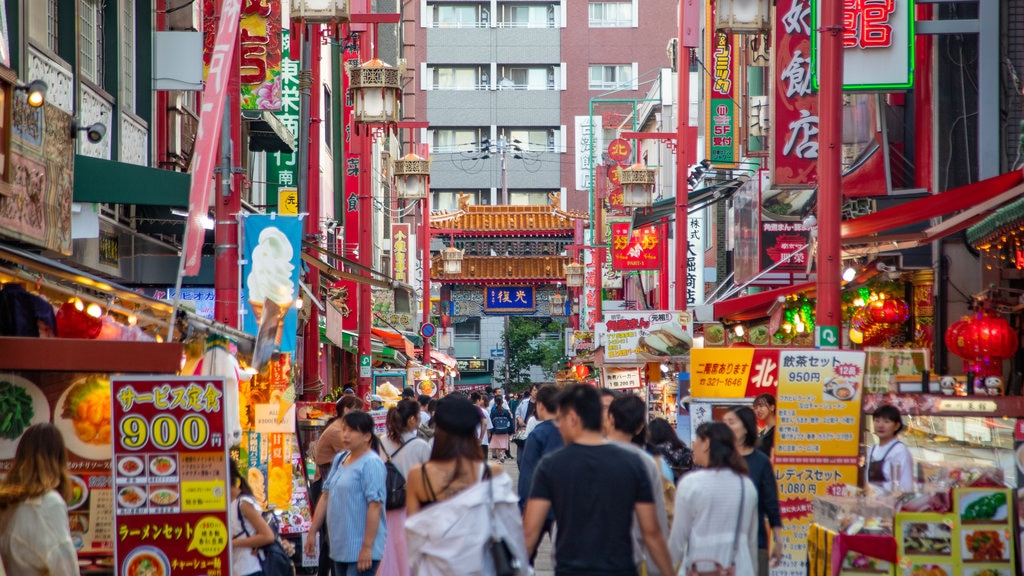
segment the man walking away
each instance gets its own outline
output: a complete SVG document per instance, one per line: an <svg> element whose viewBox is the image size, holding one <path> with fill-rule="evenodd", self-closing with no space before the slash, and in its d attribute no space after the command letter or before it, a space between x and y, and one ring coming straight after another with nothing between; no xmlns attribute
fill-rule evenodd
<svg viewBox="0 0 1024 576"><path fill-rule="evenodd" d="M527 439L523 449L518 480L518 490L521 509L525 509L526 503L529 497L530 489L534 472L540 460L546 455L562 447L564 442L554 421L557 411L557 403L556 398L560 389L553 385L544 385L536 392L536 412L539 422ZM550 534L554 518L553 512L549 511L542 528L538 539L542 539L545 534ZM536 555L536 546L530 560L533 562Z"/></svg>
<svg viewBox="0 0 1024 576"><path fill-rule="evenodd" d="M536 468L524 517L524 531L528 552L532 555L537 546L549 510L553 510L557 527L555 546L556 576L639 576L637 565L634 561L631 528L635 514L646 546L655 565L662 574L673 574L672 565L665 539L658 522L653 490L642 460L634 454L605 440L602 435L602 405L597 389L584 385L575 385L565 389L558 397L558 428L567 446L546 456Z"/></svg>

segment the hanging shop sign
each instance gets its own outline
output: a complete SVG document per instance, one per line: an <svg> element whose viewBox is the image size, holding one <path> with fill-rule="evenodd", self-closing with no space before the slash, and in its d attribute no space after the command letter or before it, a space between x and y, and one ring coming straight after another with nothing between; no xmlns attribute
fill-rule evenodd
<svg viewBox="0 0 1024 576"><path fill-rule="evenodd" d="M705 220L703 210L690 215L687 228L688 238L687 265L687 283L686 288L687 308L703 304L705 299L704 274L705 229L704 224Z"/></svg>
<svg viewBox="0 0 1024 576"><path fill-rule="evenodd" d="M242 6L239 45L240 52L241 110L279 110L282 106L282 86L280 81L282 56L281 2L258 2L246 1Z"/></svg>
<svg viewBox="0 0 1024 576"><path fill-rule="evenodd" d="M865 356L863 352L794 350L779 352L779 377L777 403L780 424L777 433L774 461L783 523L783 560L772 574L784 576L803 576L806 572L808 530L811 523L813 498L817 495L842 494L846 485L857 485L859 437Z"/></svg>
<svg viewBox="0 0 1024 576"><path fill-rule="evenodd" d="M228 520L228 448L225 437L224 382L220 377L114 377L111 416L116 433L113 448L115 563L121 574L140 574L150 572L174 576L201 574L221 574L230 563Z"/></svg>
<svg viewBox="0 0 1024 576"><path fill-rule="evenodd" d="M606 313L604 322L596 323L595 332L598 343L605 345L605 362L611 364L639 364L651 361L661 361L686 356L689 352L692 345L692 321L688 312L670 311L645 311L643 312L622 312Z"/></svg>
<svg viewBox="0 0 1024 576"><path fill-rule="evenodd" d="M723 348L719 349L699 348L691 351L690 393L695 398L710 399L751 398L763 393L776 394L779 375L779 350L764 348Z"/></svg>
<svg viewBox="0 0 1024 576"><path fill-rule="evenodd" d="M352 138L352 121L354 102L349 91L351 74L345 72L341 75L344 98L342 104L343 148L344 152L343 169L345 222L350 224L345 226L343 236L338 238L336 252L347 257L352 257L359 244L359 226L354 224L359 222L359 202L355 191L359 189L359 176L363 151L361 138ZM342 48L343 70L348 71L360 64L359 43L364 36L351 35L342 38ZM340 280L335 286L347 301L348 308L353 312L357 309L356 298L360 289L354 281ZM342 317L342 328L347 331L356 331L358 327L358 314L352 313Z"/></svg>
<svg viewBox="0 0 1024 576"><path fill-rule="evenodd" d="M214 321L215 297L215 288L181 288L179 300L184 307L192 308L198 316ZM174 302L176 292L174 287L166 288L143 288L142 293L150 297L170 302Z"/></svg>
<svg viewBox="0 0 1024 576"><path fill-rule="evenodd" d="M604 388L616 390L638 389L642 386L642 382L639 368L605 368L602 375Z"/></svg>
<svg viewBox="0 0 1024 576"><path fill-rule="evenodd" d="M776 187L809 187L815 183L818 152L818 96L811 82L811 33L810 0L779 0L775 8L776 20L773 26L773 101L770 106L772 117L772 185Z"/></svg>
<svg viewBox="0 0 1024 576"><path fill-rule="evenodd" d="M536 308L534 287L525 285L514 285L512 286L489 286L484 288L484 304L483 309L485 313L510 313L533 312Z"/></svg>
<svg viewBox="0 0 1024 576"><path fill-rule="evenodd" d="M900 91L912 88L914 67L914 22L915 0L843 0L843 89L867 91ZM818 38L816 34L811 36L812 82L814 89L819 90L821 58ZM816 30L821 27L821 0L811 0L811 11Z"/></svg>
<svg viewBox="0 0 1024 576"><path fill-rule="evenodd" d="M588 191L592 189L594 171L600 163L600 154L603 148L602 117L596 116L575 116L574 122L575 150L575 189L579 191Z"/></svg>
<svg viewBox="0 0 1024 576"><path fill-rule="evenodd" d="M245 262L242 269L243 330L257 337L252 366L261 369L274 350L289 353L295 350L297 314L294 304L299 295L300 250L302 235L302 217L252 214L243 217L243 252Z"/></svg>
<svg viewBox="0 0 1024 576"><path fill-rule="evenodd" d="M295 187L298 183L297 168L297 154L282 152L266 153L266 177L268 190L267 199L278 198L278 211L282 214L298 214L298 193ZM272 113L293 135L299 134L299 106L300 102L298 84L299 62L290 58L289 49L289 32L286 28L281 34L281 46L280 73L277 79L280 86L280 107ZM285 192L294 190L294 208L285 202L293 196L285 196Z"/></svg>
<svg viewBox="0 0 1024 576"><path fill-rule="evenodd" d="M411 229L410 223L392 223L391 228L392 250L391 275L393 280L397 282L409 283L409 244Z"/></svg>
<svg viewBox="0 0 1024 576"><path fill-rule="evenodd" d="M707 109L707 124L709 133L705 139L706 155L715 166L727 166L735 164L739 159L737 110L736 99L741 92L739 88L739 68L735 60L739 53L737 35L717 29L714 25L713 5L708 5L705 43L708 51L705 61L710 63L712 78L705 83L705 100L708 104Z"/></svg>
<svg viewBox="0 0 1024 576"><path fill-rule="evenodd" d="M487 359L477 359L458 359L457 362L459 374L491 373L493 360Z"/></svg>
<svg viewBox="0 0 1024 576"><path fill-rule="evenodd" d="M659 268L660 239L655 226L647 226L630 231L631 225L627 222L616 222L610 224L612 242L611 246L612 268L617 271L634 270L650 270Z"/></svg>

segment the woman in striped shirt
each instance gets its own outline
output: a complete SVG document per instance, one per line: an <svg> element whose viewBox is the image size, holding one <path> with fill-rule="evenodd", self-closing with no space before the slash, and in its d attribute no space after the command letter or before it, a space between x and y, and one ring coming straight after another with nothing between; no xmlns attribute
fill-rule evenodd
<svg viewBox="0 0 1024 576"><path fill-rule="evenodd" d="M315 535L327 517L331 557L335 564L335 576L374 576L384 553L386 530L384 511L386 472L384 464L378 454L380 449L379 439L374 435L374 424L371 415L361 411L347 412L343 418L342 435L348 450L339 453L334 460L331 471L324 483L323 493L317 505L306 547L306 553L312 555L315 550Z"/></svg>

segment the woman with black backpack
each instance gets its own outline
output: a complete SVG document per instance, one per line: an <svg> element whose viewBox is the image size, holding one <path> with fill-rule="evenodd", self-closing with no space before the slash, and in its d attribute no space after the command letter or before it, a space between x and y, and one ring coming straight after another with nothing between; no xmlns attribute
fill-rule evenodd
<svg viewBox="0 0 1024 576"><path fill-rule="evenodd" d="M510 436L514 430L514 420L511 411L505 406L503 397L499 396L495 396L494 401L494 405L490 412L490 416L493 428L489 443L489 447L493 454L495 459L500 463L504 463L506 453L509 448L509 440Z"/></svg>
<svg viewBox="0 0 1024 576"><path fill-rule="evenodd" d="M385 460L388 477L387 485L389 492L385 501L387 534L384 556L376 576L409 576L410 572L408 562L404 527L406 516L404 495L406 482L410 469L429 460L431 449L426 441L418 437L420 417L420 406L417 401L408 398L399 401L397 405L388 411L386 422L386 434L380 436L381 448L381 457Z"/></svg>
<svg viewBox="0 0 1024 576"><path fill-rule="evenodd" d="M262 575L263 571L258 549L273 542L276 538L268 523L264 520L252 490L239 472L235 460L230 460L231 500L229 510L229 525L232 536L232 547L233 553L232 576L247 576Z"/></svg>

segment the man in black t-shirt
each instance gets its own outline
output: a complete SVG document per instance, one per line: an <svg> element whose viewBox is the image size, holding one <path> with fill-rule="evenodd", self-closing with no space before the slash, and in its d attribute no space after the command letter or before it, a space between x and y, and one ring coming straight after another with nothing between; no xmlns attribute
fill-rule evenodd
<svg viewBox="0 0 1024 576"><path fill-rule="evenodd" d="M557 423L567 446L544 457L536 469L523 520L526 543L531 556L535 550L547 512L553 509L556 528L555 556L556 576L637 576L638 572L633 556L631 526L635 512L647 548L662 574L674 574L664 535L658 523L650 481L642 462L635 454L606 442L602 435L602 404L597 390L584 384L567 388L559 395Z"/></svg>

